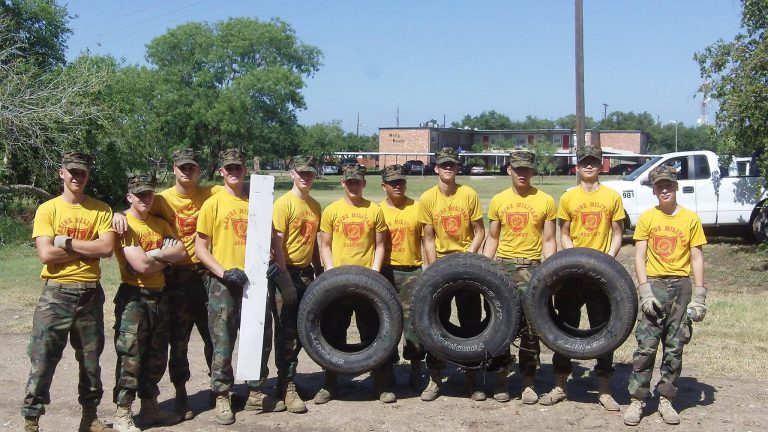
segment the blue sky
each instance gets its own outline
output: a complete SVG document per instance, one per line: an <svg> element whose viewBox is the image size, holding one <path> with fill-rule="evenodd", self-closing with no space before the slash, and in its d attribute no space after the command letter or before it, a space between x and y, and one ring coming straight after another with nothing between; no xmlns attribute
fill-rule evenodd
<svg viewBox="0 0 768 432"><path fill-rule="evenodd" d="M424 0L281 0L277 1L215 0L75 0L65 4L72 15L78 16L69 24L74 32L69 41L69 60L85 49L97 54L110 54L129 63L144 63L145 44L172 27L192 20L213 22L236 16L248 16L266 20L277 15L292 25L302 42L320 47L324 54L322 70L306 82L304 93L308 108L298 114L302 125L339 119L346 130L354 132L359 112L361 134L376 133L379 127L394 127L398 107L401 127L414 126L431 119L450 122L491 109L519 120L529 115L553 119L575 112L574 67L574 1L570 0ZM700 96L695 93L702 81L692 55L719 39L731 40L740 28L740 2L736 0L588 0L584 2L585 49L585 103L587 115L601 120L606 102L609 110L648 112L662 122L678 121L694 126L700 115ZM709 121L713 120L716 107L710 104Z"/></svg>

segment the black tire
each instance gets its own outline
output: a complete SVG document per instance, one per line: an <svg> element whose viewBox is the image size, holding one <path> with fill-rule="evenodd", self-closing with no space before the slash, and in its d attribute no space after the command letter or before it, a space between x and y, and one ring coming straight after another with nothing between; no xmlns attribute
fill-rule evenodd
<svg viewBox="0 0 768 432"><path fill-rule="evenodd" d="M751 228L752 238L759 243L765 242L768 238L768 209L766 209L766 203L763 202L754 210L751 223Z"/></svg>
<svg viewBox="0 0 768 432"><path fill-rule="evenodd" d="M411 313L419 339L429 353L443 360L462 366L472 368L487 365L490 360L506 352L520 330L521 308L519 293L511 279L500 265L482 255L470 253L450 254L438 260L427 268L417 282L417 288L412 298ZM454 295L468 290L479 294L491 311L475 334L462 334L461 329L445 320L441 320L438 312L441 304L445 301L450 301Z"/></svg>
<svg viewBox="0 0 768 432"><path fill-rule="evenodd" d="M379 273L367 268L356 266L340 266L325 272L312 282L307 289L300 304L297 320L299 338L307 354L319 365L329 371L344 374L360 374L371 370L381 365L391 357L399 343L403 326L403 310L396 291L386 278ZM333 320L334 316L325 316L326 311L331 312L330 306L341 301L354 302L378 317L378 333L370 344L345 344L341 346L333 346L324 335L322 328L323 320ZM356 313L361 313L361 308L356 308Z"/></svg>
<svg viewBox="0 0 768 432"><path fill-rule="evenodd" d="M634 282L628 272L619 262L609 255L597 250L586 248L574 248L561 251L548 258L534 271L524 301L525 314L541 341L554 352L575 359L593 359L615 350L625 341L632 331L636 318L638 305ZM559 290L586 283L600 287L607 296L610 304L610 315L608 321L592 329L577 329L569 326L558 319L553 303L553 295Z"/></svg>

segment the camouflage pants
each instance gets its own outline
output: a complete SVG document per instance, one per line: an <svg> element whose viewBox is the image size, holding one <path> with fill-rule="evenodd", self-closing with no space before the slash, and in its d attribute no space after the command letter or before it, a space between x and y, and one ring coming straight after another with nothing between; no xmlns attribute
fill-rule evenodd
<svg viewBox="0 0 768 432"><path fill-rule="evenodd" d="M158 384L165 372L168 356L169 325L168 314L168 298L161 290L144 289L124 283L119 288L114 300L115 308L114 342L117 355L115 385L113 392L113 402L119 405L127 405L133 402L137 393L140 399L156 398L159 394Z"/></svg>
<svg viewBox="0 0 768 432"><path fill-rule="evenodd" d="M682 368L682 358L684 345L690 341L692 334L691 323L686 314L686 308L692 297L692 284L689 278L648 278L654 295L662 306L662 316L657 319L648 318L640 309L635 333L638 347L633 356L633 372L629 378L628 391L634 398L645 399L650 396L650 385L658 346L662 341L663 357L660 367L661 377L656 388L659 394L669 399L674 398L677 392L675 381L679 378Z"/></svg>
<svg viewBox="0 0 768 432"><path fill-rule="evenodd" d="M540 363L540 346L538 337L534 334L523 314L522 327L520 331L520 344L518 352L519 364L519 368L522 375L527 376L534 376L537 368ZM527 291L533 270L538 266L538 263L526 264L518 264L511 262L501 262L502 265L512 277L513 282L521 294L521 300ZM511 351L506 355L513 361Z"/></svg>
<svg viewBox="0 0 768 432"><path fill-rule="evenodd" d="M289 267L288 270L298 294L298 300L295 304L290 306L283 304L281 296L275 282L271 280L268 285L270 294L270 308L273 315L275 331L275 363L278 370L278 378L283 379L293 380L298 362L298 356L302 347L297 334L297 319L299 304L307 287L315 277L313 267L309 266L304 268Z"/></svg>
<svg viewBox="0 0 768 432"><path fill-rule="evenodd" d="M175 384L183 384L190 380L190 374L188 356L188 346L193 327L197 327L198 332L204 344L204 355L210 372L213 347L208 327L208 314L207 309L208 295L200 274L195 266L180 266L171 268L166 274L166 286L164 293L168 297L170 316L170 350L168 367L171 382Z"/></svg>
<svg viewBox="0 0 768 432"><path fill-rule="evenodd" d="M560 319L567 324L575 328L579 328L581 317L581 307L586 305L589 324L594 328L607 321L610 317L610 302L607 296L600 287L586 284L577 287L575 282L572 286L557 291L554 296L554 307L557 311ZM614 373L613 362L613 351L598 357L594 372L597 377L609 377ZM556 374L569 375L572 371L572 364L571 359L556 352L553 356L553 365Z"/></svg>
<svg viewBox="0 0 768 432"><path fill-rule="evenodd" d="M403 358L407 360L423 360L426 355L426 351L419 340L411 317L411 302L413 294L417 288L415 282L421 275L424 271L419 265L411 269L400 266L385 266L382 270L382 274L390 281L398 293L403 309L403 337L405 341L405 345L403 349Z"/></svg>
<svg viewBox="0 0 768 432"><path fill-rule="evenodd" d="M39 416L45 413L45 405L50 403L50 388L55 370L69 338L79 365L78 402L83 405L99 405L103 393L99 360L105 343L103 316L104 293L100 285L96 288L82 289L66 289L45 285L39 298L33 317L33 327L27 351L31 362L31 367L21 411L22 416Z"/></svg>
<svg viewBox="0 0 768 432"><path fill-rule="evenodd" d="M230 392L235 381L232 363L232 357L240 323L242 297L233 295L229 288L218 278L206 273L204 279L208 292L208 325L213 345L213 351L211 367L211 388L214 393ZM246 382L250 388L261 388L269 374L268 361L272 346L272 317L269 309L266 309L261 366L261 379Z"/></svg>

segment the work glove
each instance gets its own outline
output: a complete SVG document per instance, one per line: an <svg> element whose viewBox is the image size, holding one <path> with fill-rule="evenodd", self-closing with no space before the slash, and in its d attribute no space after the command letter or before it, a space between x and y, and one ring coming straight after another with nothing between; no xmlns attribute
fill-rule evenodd
<svg viewBox="0 0 768 432"><path fill-rule="evenodd" d="M284 305L293 305L297 302L298 298L298 294L291 277L289 271L281 271L277 276L276 282L279 288L282 298Z"/></svg>
<svg viewBox="0 0 768 432"><path fill-rule="evenodd" d="M707 307L705 303L707 291L707 288L703 287L694 287L693 290L692 300L687 306L686 310L688 315L692 321L699 322L703 320L707 311Z"/></svg>
<svg viewBox="0 0 768 432"><path fill-rule="evenodd" d="M162 261L164 257L164 255L161 249L153 249L146 252L146 255L152 258L157 261Z"/></svg>
<svg viewBox="0 0 768 432"><path fill-rule="evenodd" d="M66 235L56 235L54 238L53 242L54 246L58 247L62 249L67 249L67 242L72 238Z"/></svg>
<svg viewBox="0 0 768 432"><path fill-rule="evenodd" d="M651 284L647 282L638 286L639 301L642 310L645 315L651 318L658 318L662 309L660 302L656 299L651 289Z"/></svg>
<svg viewBox="0 0 768 432"><path fill-rule="evenodd" d="M274 262L272 262L269 266L266 272L266 276L268 280L271 280L276 278L280 272L280 269L278 265Z"/></svg>
<svg viewBox="0 0 768 432"><path fill-rule="evenodd" d="M174 237L170 236L163 237L163 241L161 249L166 249L174 246L180 241Z"/></svg>
<svg viewBox="0 0 768 432"><path fill-rule="evenodd" d="M236 290L241 293L245 285L248 281L248 278L244 271L238 268L232 268L225 271L222 278L224 282L228 287Z"/></svg>

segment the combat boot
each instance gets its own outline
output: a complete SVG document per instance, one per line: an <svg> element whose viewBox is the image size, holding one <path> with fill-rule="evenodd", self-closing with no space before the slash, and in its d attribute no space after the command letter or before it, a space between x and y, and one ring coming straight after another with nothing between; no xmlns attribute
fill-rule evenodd
<svg viewBox="0 0 768 432"><path fill-rule="evenodd" d="M522 383L523 389L521 397L523 403L530 405L538 403L538 396L534 388L534 376L527 376L523 376L523 380Z"/></svg>
<svg viewBox="0 0 768 432"><path fill-rule="evenodd" d="M215 411L216 413L215 418L216 422L222 425L227 425L231 424L235 422L235 417L231 409L231 405L230 396L229 392L225 391L216 395L215 402Z"/></svg>
<svg viewBox="0 0 768 432"><path fill-rule="evenodd" d="M182 384L174 384L175 389L174 408L175 412L180 416L182 420L189 420L193 418L194 414L190 407L188 403L188 397L185 386L182 382Z"/></svg>
<svg viewBox="0 0 768 432"><path fill-rule="evenodd" d="M397 401L397 399L394 393L390 391L390 379L385 370L379 369L371 372L374 382L374 389L380 401L384 403L393 403Z"/></svg>
<svg viewBox="0 0 768 432"><path fill-rule="evenodd" d="M629 406L624 413L623 420L625 424L631 426L635 426L639 424L642 417L642 412L645 405L644 401L633 397Z"/></svg>
<svg viewBox="0 0 768 432"><path fill-rule="evenodd" d="M116 411L115 418L113 424L113 429L117 432L142 432L135 424L133 418L133 414L130 403L125 405L118 405Z"/></svg>
<svg viewBox="0 0 768 432"><path fill-rule="evenodd" d="M139 423L143 426L152 426L154 425L167 426L175 424L181 421L181 417L177 413L164 411L160 410L158 403L156 398L147 398L145 399L140 399L140 410L138 414Z"/></svg>
<svg viewBox="0 0 768 432"><path fill-rule="evenodd" d="M295 384L292 380L288 380L282 389L282 394L284 403L288 411L292 413L304 413L308 411L307 406L300 396L298 392Z"/></svg>
<svg viewBox="0 0 768 432"><path fill-rule="evenodd" d="M673 407L670 400L660 395L659 402L658 411L661 416L663 420L666 424L675 425L679 424L682 421L678 413Z"/></svg>
<svg viewBox="0 0 768 432"><path fill-rule="evenodd" d="M421 385L422 379L422 375L421 360L411 360L410 363L409 384L415 389L419 389Z"/></svg>
<svg viewBox="0 0 768 432"><path fill-rule="evenodd" d="M440 390L442 379L441 374L439 369L429 369L429 382L427 386L422 393L420 397L422 401L434 401L440 394Z"/></svg>
<svg viewBox="0 0 768 432"><path fill-rule="evenodd" d="M566 385L568 378L568 374L557 374L555 380L555 386L550 392L545 394L540 397L539 403L542 405L548 406L556 404L562 401L567 399Z"/></svg>
<svg viewBox="0 0 768 432"><path fill-rule="evenodd" d="M609 377L598 377L598 381L599 403L605 410L615 412L620 411L620 407L611 395L610 392Z"/></svg>
<svg viewBox="0 0 768 432"><path fill-rule="evenodd" d="M107 426L97 418L97 405L93 404L82 405L82 412L80 424L77 432L111 432L115 430Z"/></svg>
<svg viewBox="0 0 768 432"><path fill-rule="evenodd" d="M263 391L261 386L254 388L249 388L249 393L243 410L250 411L273 412L279 412L287 410L284 401L277 401L268 395Z"/></svg>
<svg viewBox="0 0 768 432"><path fill-rule="evenodd" d="M25 416L24 421L24 427L23 432L39 432L39 416Z"/></svg>
<svg viewBox="0 0 768 432"><path fill-rule="evenodd" d="M475 381L475 377L476 375L475 370L466 370L464 376L464 382L466 391L470 398L475 401L482 401L486 400L486 395L484 391L477 388Z"/></svg>
<svg viewBox="0 0 768 432"><path fill-rule="evenodd" d="M329 371L325 371L325 381L324 385L317 393L314 398L313 402L318 405L327 403L336 397L337 389L337 375L334 373Z"/></svg>
<svg viewBox="0 0 768 432"><path fill-rule="evenodd" d="M507 402L511 400L508 387L508 372L505 368L501 371L496 372L496 378L493 397L496 401L501 402Z"/></svg>

